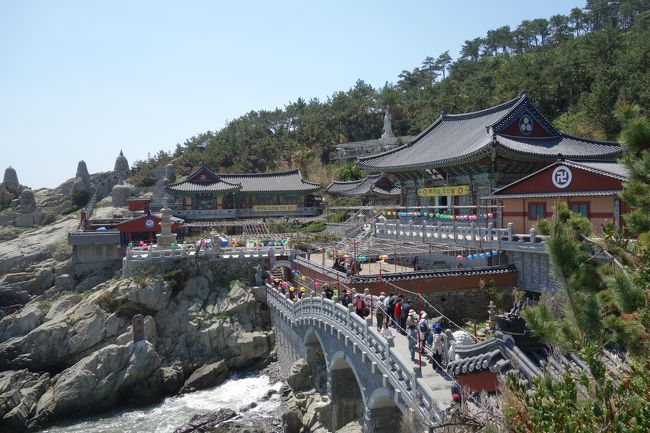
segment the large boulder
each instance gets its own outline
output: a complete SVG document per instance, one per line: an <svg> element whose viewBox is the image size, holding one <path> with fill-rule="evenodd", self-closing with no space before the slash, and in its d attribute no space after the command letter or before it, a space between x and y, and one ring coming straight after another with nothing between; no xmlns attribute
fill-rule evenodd
<svg viewBox="0 0 650 433"><path fill-rule="evenodd" d="M14 314L4 317L0 322L0 341L4 341L17 336L22 336L28 333L37 327L42 323L47 312L47 308L42 301L33 301Z"/></svg>
<svg viewBox="0 0 650 433"><path fill-rule="evenodd" d="M312 388L311 382L310 371L309 366L305 360L301 358L292 364L287 378L287 382L294 392L297 392Z"/></svg>
<svg viewBox="0 0 650 433"><path fill-rule="evenodd" d="M236 412L224 408L217 411L202 415L196 415L187 423L177 428L173 433L205 433L213 431L225 422L237 416Z"/></svg>
<svg viewBox="0 0 650 433"><path fill-rule="evenodd" d="M112 202L112 207L126 207L128 204L128 199L132 196L135 189L133 185L125 184L118 184L113 187L111 192Z"/></svg>
<svg viewBox="0 0 650 433"><path fill-rule="evenodd" d="M26 369L17 371L8 371L0 372L0 433L19 432L23 431L27 422L34 412L37 403L49 385L51 380L48 373L43 374L30 372Z"/></svg>
<svg viewBox="0 0 650 433"><path fill-rule="evenodd" d="M73 364L90 352L106 344L107 339L117 336L120 330L126 327L125 322L114 314L109 314L100 307L101 296L111 297L104 292L100 292L89 297L60 316L44 323L24 336L11 339L0 343L0 369L15 369L28 368L32 370L47 370L64 368Z"/></svg>
<svg viewBox="0 0 650 433"><path fill-rule="evenodd" d="M75 416L112 407L119 401L121 396L129 393L131 388L147 381L159 369L161 361L150 342L144 340L124 346L110 345L91 354L57 376L53 384L43 395L38 402L34 417L28 426L32 428L46 426L57 418Z"/></svg>
<svg viewBox="0 0 650 433"><path fill-rule="evenodd" d="M0 274L8 272L17 269L24 269L31 265L50 258L55 251L63 246L67 248L67 237L68 233L75 230L78 226L78 222L72 214L37 230L28 233L24 233L15 239L0 243Z"/></svg>
<svg viewBox="0 0 650 433"><path fill-rule="evenodd" d="M167 281L160 279L155 279L153 280L149 280L145 286L143 287L138 286L137 288L131 287L128 293L128 299L133 302L141 305L147 308L158 311L164 309L168 306L172 294L172 290Z"/></svg>
<svg viewBox="0 0 650 433"><path fill-rule="evenodd" d="M29 188L25 188L20 194L19 198L20 208L20 212L25 213L32 213L36 211L37 207L33 191Z"/></svg>
<svg viewBox="0 0 650 433"><path fill-rule="evenodd" d="M205 365L195 370L186 381L180 391L182 393L191 392L219 385L229 378L229 370L225 361L222 360L215 363Z"/></svg>

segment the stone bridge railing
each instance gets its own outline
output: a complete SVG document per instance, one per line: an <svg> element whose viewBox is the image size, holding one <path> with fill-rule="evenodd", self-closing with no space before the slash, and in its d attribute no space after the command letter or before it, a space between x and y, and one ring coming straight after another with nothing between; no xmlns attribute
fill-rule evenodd
<svg viewBox="0 0 650 433"><path fill-rule="evenodd" d="M167 259L175 259L201 257L210 257L228 259L242 259L272 257L283 256L291 256L291 250L285 246L269 247L241 247L211 248L199 247L192 244L181 244L175 247L160 247L156 246L138 247L127 247L125 259L128 261L141 261Z"/></svg>
<svg viewBox="0 0 650 433"><path fill-rule="evenodd" d="M294 302L267 283L267 300L269 307L277 312L280 318L292 327L300 325L318 327L329 332L350 347L353 354L361 358L362 362L375 374L382 375L384 386L390 386L394 389L396 404L401 401L402 411L411 408L424 420L439 422L442 418L444 408L434 397L431 389L424 383L421 373L421 367L410 364L402 360L394 348L394 337L383 338L372 326L371 317L363 319L355 313L351 303L347 308L341 305L314 293L307 297Z"/></svg>
<svg viewBox="0 0 650 433"><path fill-rule="evenodd" d="M475 223L434 224L416 223L412 220L405 223L398 220L392 222L373 222L373 233L377 238L451 244L479 249L490 249L512 251L533 251L543 253L546 247L545 242L546 236L538 235L535 229L531 228L528 234L517 234L513 232L513 226L510 222L506 228L494 228L492 221L485 226L480 226Z"/></svg>

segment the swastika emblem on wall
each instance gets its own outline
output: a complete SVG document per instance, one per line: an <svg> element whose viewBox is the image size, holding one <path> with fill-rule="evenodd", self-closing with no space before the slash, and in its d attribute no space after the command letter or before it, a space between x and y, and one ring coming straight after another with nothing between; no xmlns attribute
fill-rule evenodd
<svg viewBox="0 0 650 433"><path fill-rule="evenodd" d="M569 186L572 180L572 172L568 167L564 166L557 166L552 173L552 182L554 186L560 189L563 189Z"/></svg>

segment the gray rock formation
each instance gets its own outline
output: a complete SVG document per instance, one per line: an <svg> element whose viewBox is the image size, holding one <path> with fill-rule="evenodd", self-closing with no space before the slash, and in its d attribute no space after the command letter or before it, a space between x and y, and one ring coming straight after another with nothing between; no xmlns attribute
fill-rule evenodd
<svg viewBox="0 0 650 433"><path fill-rule="evenodd" d="M42 395L37 404L33 420L29 424L30 428L48 425L52 419L71 416L78 416L93 410L111 407L118 399L122 395L127 393L140 382L147 381L160 367L161 361L150 342L144 341L123 346L110 345L91 354L57 376L52 386Z"/></svg>
<svg viewBox="0 0 650 433"><path fill-rule="evenodd" d="M112 207L126 207L128 204L128 198L132 195L134 190L134 186L126 184L118 184L113 187L111 192L112 202Z"/></svg>
<svg viewBox="0 0 650 433"><path fill-rule="evenodd" d="M19 432L24 430L26 424L33 414L38 401L49 385L51 380L49 373L42 374L30 372L26 369L17 371L8 371L0 372L0 401L2 402L0 406L0 430L4 432Z"/></svg>
<svg viewBox="0 0 650 433"><path fill-rule="evenodd" d="M179 393L185 393L212 387L219 385L229 378L229 371L226 362L222 360L218 362L202 366L195 370L185 382Z"/></svg>
<svg viewBox="0 0 650 433"><path fill-rule="evenodd" d="M311 379L309 367L306 361L302 358L293 363L290 368L289 374L287 378L287 382L290 387L296 392L303 391L312 387L311 383Z"/></svg>
<svg viewBox="0 0 650 433"><path fill-rule="evenodd" d="M114 167L114 172L123 174L127 174L130 170L129 164L121 149L120 153L116 159Z"/></svg>
<svg viewBox="0 0 650 433"><path fill-rule="evenodd" d="M19 198L20 208L20 212L25 213L32 213L36 211L37 207L33 191L29 188L25 188L20 194Z"/></svg>
<svg viewBox="0 0 650 433"><path fill-rule="evenodd" d="M11 205L12 200L16 199L15 198L14 194L8 191L4 185L5 184L0 184L0 210L9 208Z"/></svg>
<svg viewBox="0 0 650 433"><path fill-rule="evenodd" d="M160 277L151 276L137 283L127 279L104 281L85 297L71 292L55 292L70 283L64 283L67 268L60 273L52 272L57 262L47 258L44 268L28 267L23 271L6 275L0 282L0 287L44 286L58 280L58 286L30 302L20 310L0 320L0 370L18 371L27 368L33 372L60 371L52 380L42 374L28 377L33 384L42 377L47 379L46 385L37 387L20 410L16 431L41 428L60 418L132 403L143 404L176 392L185 384L186 390L213 386L226 379L229 371L251 367L268 357L274 341L268 316L255 301L254 294L240 282L234 282L228 287L218 284L225 272L202 269L199 276L181 278L180 286L174 288ZM144 341L133 344L130 315L139 310L153 311L144 318ZM4 409L11 410L19 403L2 406L2 402L19 391L8 384L4 392L0 374L0 427ZM240 432L258 430L240 426ZM185 382L190 372L195 373Z"/></svg>
<svg viewBox="0 0 650 433"><path fill-rule="evenodd" d="M67 233L76 229L78 222L72 214L51 224L29 233L21 234L18 238L8 241L0 243L0 273L6 273L13 269L23 269L38 262L49 258L62 245L67 246Z"/></svg>
<svg viewBox="0 0 650 433"><path fill-rule="evenodd" d="M6 191L12 194L16 197L21 193L21 187L18 180L17 174L14 168L10 166L10 167L6 168L4 173L3 184Z"/></svg>

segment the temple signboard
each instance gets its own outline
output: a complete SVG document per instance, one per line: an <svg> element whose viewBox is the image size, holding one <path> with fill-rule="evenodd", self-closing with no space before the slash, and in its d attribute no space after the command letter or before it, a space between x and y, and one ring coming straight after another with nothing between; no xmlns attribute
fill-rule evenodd
<svg viewBox="0 0 650 433"><path fill-rule="evenodd" d="M469 194L469 185L458 185L454 186L438 187L425 188L421 188L417 190L419 197L451 196L463 196Z"/></svg>
<svg viewBox="0 0 650 433"><path fill-rule="evenodd" d="M253 205L253 212L276 212L297 211L297 205L295 204L289 205Z"/></svg>

